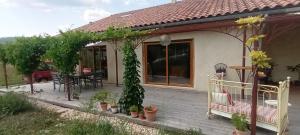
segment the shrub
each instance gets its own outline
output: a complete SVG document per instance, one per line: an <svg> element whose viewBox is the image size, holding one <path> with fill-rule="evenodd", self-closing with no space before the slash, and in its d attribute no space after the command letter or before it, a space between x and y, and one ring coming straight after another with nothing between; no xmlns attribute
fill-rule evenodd
<svg viewBox="0 0 300 135"><path fill-rule="evenodd" d="M130 112L138 112L138 107L134 105L129 108Z"/></svg>
<svg viewBox="0 0 300 135"><path fill-rule="evenodd" d="M34 108L32 104L27 100L25 96L16 94L11 92L9 93L4 94L6 95L0 96L0 115L4 116L7 115L12 115L17 114L17 113L26 111L31 110Z"/></svg>
<svg viewBox="0 0 300 135"><path fill-rule="evenodd" d="M103 90L99 92L93 97L93 99L101 102L102 103L106 103L106 101L108 98L110 94L108 94L110 93L104 90Z"/></svg>
<svg viewBox="0 0 300 135"><path fill-rule="evenodd" d="M236 113L232 115L232 122L234 126L235 126L237 130L242 131L246 131L247 129L247 123L246 116L243 114L240 115Z"/></svg>

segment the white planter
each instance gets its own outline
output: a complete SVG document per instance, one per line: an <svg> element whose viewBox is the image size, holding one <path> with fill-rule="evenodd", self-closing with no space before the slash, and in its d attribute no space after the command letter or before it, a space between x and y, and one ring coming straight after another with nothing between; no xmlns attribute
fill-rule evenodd
<svg viewBox="0 0 300 135"><path fill-rule="evenodd" d="M116 107L112 108L111 107L111 112L115 114L116 113L118 112L118 108Z"/></svg>

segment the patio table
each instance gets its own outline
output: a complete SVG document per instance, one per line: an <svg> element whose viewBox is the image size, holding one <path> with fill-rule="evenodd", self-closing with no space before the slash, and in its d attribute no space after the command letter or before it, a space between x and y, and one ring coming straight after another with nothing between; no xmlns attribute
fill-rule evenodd
<svg viewBox="0 0 300 135"><path fill-rule="evenodd" d="M103 72L91 72L93 73L85 74L75 74L71 76L75 82L75 83L79 85L80 92L81 92L82 86L82 85L81 81L84 80L86 81L86 79L92 80L93 87L95 90L97 83L96 85L97 81L97 75L101 74ZM102 77L100 77L101 84L101 88L103 86L102 81Z"/></svg>

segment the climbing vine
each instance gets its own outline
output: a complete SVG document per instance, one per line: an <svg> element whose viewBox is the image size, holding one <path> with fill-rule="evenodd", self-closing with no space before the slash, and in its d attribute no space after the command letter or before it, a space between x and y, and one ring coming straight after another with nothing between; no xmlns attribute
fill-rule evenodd
<svg viewBox="0 0 300 135"><path fill-rule="evenodd" d="M140 84L141 80L140 82L139 76L140 77L138 68L140 68L140 63L135 52L135 48L132 40L126 40L122 49L124 57L123 60L123 64L125 67L124 75L123 80L124 78L124 84L122 96L119 102L121 106L122 111L125 113L129 113L129 109L132 105L137 106L139 110L142 110L143 106L142 107L144 96L144 89Z"/></svg>

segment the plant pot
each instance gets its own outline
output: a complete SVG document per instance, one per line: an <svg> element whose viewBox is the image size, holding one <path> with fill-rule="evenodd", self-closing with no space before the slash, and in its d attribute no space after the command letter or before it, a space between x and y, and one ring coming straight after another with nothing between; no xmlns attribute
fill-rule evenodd
<svg viewBox="0 0 300 135"><path fill-rule="evenodd" d="M101 110L103 111L107 111L107 110L108 106L107 108L108 104L106 103L102 103L104 102L100 103Z"/></svg>
<svg viewBox="0 0 300 135"><path fill-rule="evenodd" d="M156 114L158 110L156 106L152 106L152 111L149 111L144 108L144 110L145 116L147 121L155 121L156 119Z"/></svg>
<svg viewBox="0 0 300 135"><path fill-rule="evenodd" d="M249 132L247 131L240 131L236 129L235 129L234 133L235 131L235 135L249 135Z"/></svg>
<svg viewBox="0 0 300 135"><path fill-rule="evenodd" d="M139 113L139 119L144 120L145 118L144 113Z"/></svg>
<svg viewBox="0 0 300 135"><path fill-rule="evenodd" d="M264 72L258 71L258 76L259 78L263 78L267 76L266 75Z"/></svg>
<svg viewBox="0 0 300 135"><path fill-rule="evenodd" d="M116 106L111 106L111 112L114 114L118 112L118 107Z"/></svg>
<svg viewBox="0 0 300 135"><path fill-rule="evenodd" d="M132 119L133 118L137 118L138 116L138 112L130 112L131 114Z"/></svg>

